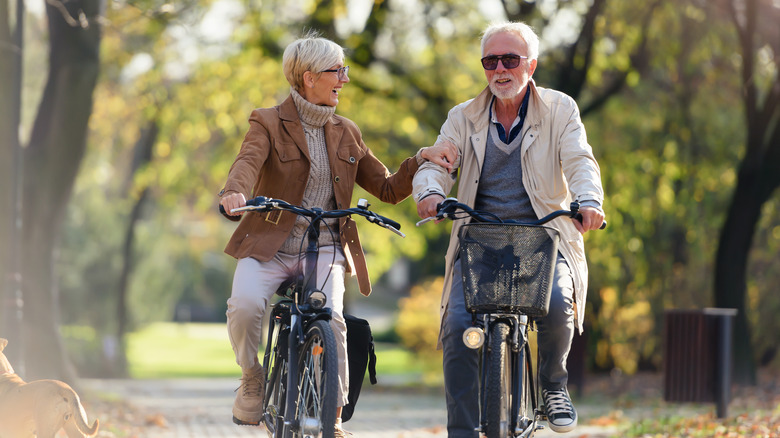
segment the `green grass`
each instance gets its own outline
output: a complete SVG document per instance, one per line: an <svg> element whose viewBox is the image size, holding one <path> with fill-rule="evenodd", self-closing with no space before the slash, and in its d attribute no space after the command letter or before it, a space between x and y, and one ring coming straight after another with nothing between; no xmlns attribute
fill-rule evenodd
<svg viewBox="0 0 780 438"><path fill-rule="evenodd" d="M229 341L225 323L154 323L141 330L128 334L128 358L130 375L134 378L175 378L198 377L237 377L240 373ZM422 372L424 366L409 351L395 344L377 344L377 374L382 375L414 374Z"/></svg>

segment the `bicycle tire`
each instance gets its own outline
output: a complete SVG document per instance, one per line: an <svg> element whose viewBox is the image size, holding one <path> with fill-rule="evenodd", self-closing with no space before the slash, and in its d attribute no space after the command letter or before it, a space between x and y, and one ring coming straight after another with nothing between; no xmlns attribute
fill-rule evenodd
<svg viewBox="0 0 780 438"><path fill-rule="evenodd" d="M284 412L286 405L287 363L286 356L286 351L280 351L280 347L286 349L286 338L289 332L289 328L283 327L278 323L271 330L264 360L265 372L265 391L263 407L263 421L269 438L282 437Z"/></svg>
<svg viewBox="0 0 780 438"><path fill-rule="evenodd" d="M338 361L335 338L330 325L327 321L317 320L310 324L306 331L304 343L300 352L297 408L294 414L294 424L298 425L291 435L294 438L312 437L323 438L334 438L335 431L338 379Z"/></svg>
<svg viewBox="0 0 780 438"><path fill-rule="evenodd" d="M487 438L506 438L510 435L511 409L512 405L511 382L511 368L509 364L509 350L508 346L510 327L505 321L497 321L491 326L488 350L488 374L486 392L486 404L485 408L486 418L485 433Z"/></svg>
<svg viewBox="0 0 780 438"><path fill-rule="evenodd" d="M517 402L517 428L523 433L528 431L527 437L532 437L535 431L536 423L536 415L532 392L535 389L531 383L532 376L531 357L530 347L526 341L517 354L517 380L519 387L516 389L518 396L516 396Z"/></svg>

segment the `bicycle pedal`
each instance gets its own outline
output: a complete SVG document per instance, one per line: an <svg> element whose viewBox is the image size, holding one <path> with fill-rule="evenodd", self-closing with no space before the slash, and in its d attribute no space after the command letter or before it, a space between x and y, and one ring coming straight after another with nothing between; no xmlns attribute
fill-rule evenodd
<svg viewBox="0 0 780 438"><path fill-rule="evenodd" d="M234 416L233 417L233 423L242 426L259 426L261 423L261 421L252 422L250 421L244 421L239 419Z"/></svg>

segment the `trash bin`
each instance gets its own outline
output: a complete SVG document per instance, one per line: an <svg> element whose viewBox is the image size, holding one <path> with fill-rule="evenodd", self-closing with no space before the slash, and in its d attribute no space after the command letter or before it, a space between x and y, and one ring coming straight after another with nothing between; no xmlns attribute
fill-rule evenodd
<svg viewBox="0 0 780 438"><path fill-rule="evenodd" d="M664 400L672 402L716 402L718 418L725 418L730 400L732 364L732 335L733 319L737 312L737 309L706 308L697 310L684 310L674 309L665 311L664 340Z"/></svg>

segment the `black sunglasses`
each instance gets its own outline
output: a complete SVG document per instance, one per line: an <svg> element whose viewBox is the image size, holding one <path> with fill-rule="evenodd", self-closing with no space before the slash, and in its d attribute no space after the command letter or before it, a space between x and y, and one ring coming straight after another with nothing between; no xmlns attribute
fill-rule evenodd
<svg viewBox="0 0 780 438"><path fill-rule="evenodd" d="M522 59L528 59L528 56L523 56L511 54L507 54L503 55L491 55L481 58L482 67L486 70L494 70L498 67L498 63L500 60L505 69L513 69L517 67Z"/></svg>

